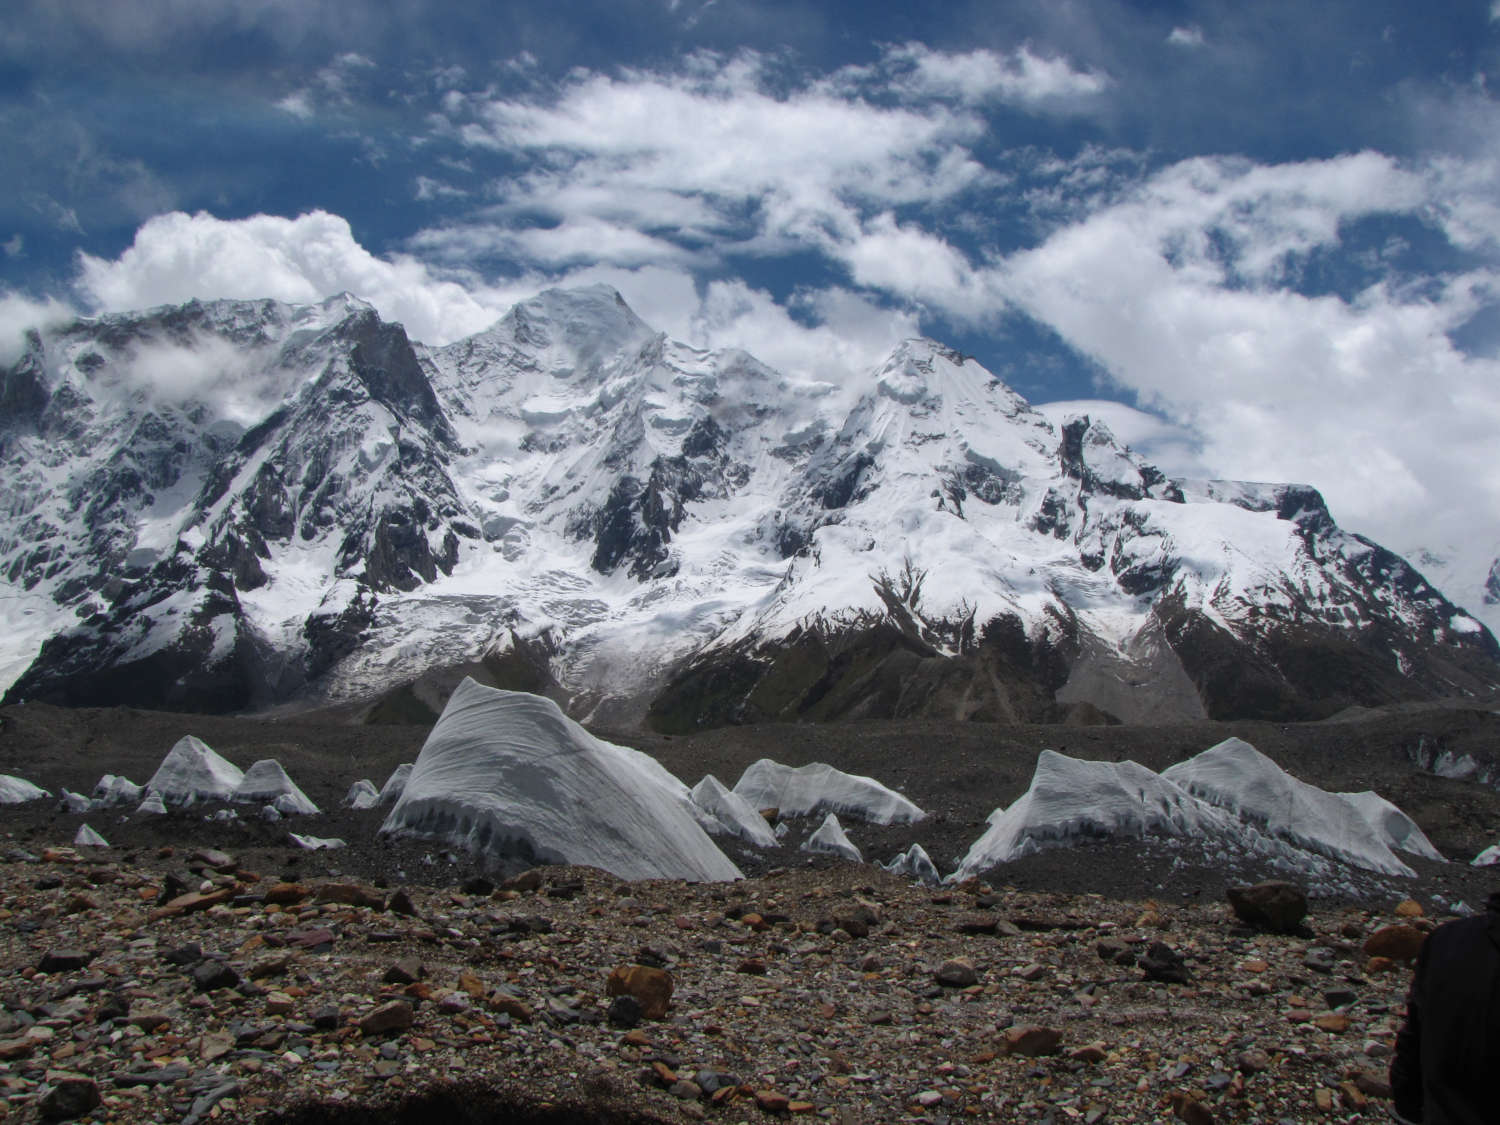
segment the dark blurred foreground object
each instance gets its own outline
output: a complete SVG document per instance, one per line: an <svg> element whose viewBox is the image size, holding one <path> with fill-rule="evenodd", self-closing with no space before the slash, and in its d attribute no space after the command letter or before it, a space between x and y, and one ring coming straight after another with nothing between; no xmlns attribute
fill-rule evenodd
<svg viewBox="0 0 1500 1125"><path fill-rule="evenodd" d="M1428 936L1419 954L1409 998L1407 1020L1399 1033L1391 1073L1395 1112L1402 1119L1427 1125L1491 1125L1500 1120L1500 1100L1493 1081L1500 1068L1500 892L1491 894L1483 914L1444 924Z"/></svg>

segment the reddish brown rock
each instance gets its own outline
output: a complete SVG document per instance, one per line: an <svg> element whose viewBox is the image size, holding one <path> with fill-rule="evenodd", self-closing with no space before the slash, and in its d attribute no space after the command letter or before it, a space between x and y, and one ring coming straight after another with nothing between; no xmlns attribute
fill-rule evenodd
<svg viewBox="0 0 1500 1125"><path fill-rule="evenodd" d="M1411 962L1415 960L1427 936L1421 929L1405 924L1397 924L1384 927L1374 932L1364 943L1363 950L1370 957L1383 957L1395 961Z"/></svg>
<svg viewBox="0 0 1500 1125"><path fill-rule="evenodd" d="M644 1018L658 1020L664 1018L669 1008L674 986L672 975L664 970L636 964L620 966L612 971L606 985L606 991L608 996L631 995L640 1003Z"/></svg>
<svg viewBox="0 0 1500 1125"><path fill-rule="evenodd" d="M1036 1025L1007 1028L1002 1039L1002 1049L1007 1054L1017 1054L1029 1057L1039 1057L1057 1054L1061 1048L1062 1030Z"/></svg>
<svg viewBox="0 0 1500 1125"><path fill-rule="evenodd" d="M328 883L317 887L314 893L314 901L320 903L334 903L366 908L376 911L382 911L385 906L385 899L379 893L355 883Z"/></svg>
<svg viewBox="0 0 1500 1125"><path fill-rule="evenodd" d="M371 1036L410 1028L414 1021L414 1011L411 1005L402 999L379 1006L359 1021L359 1030L363 1035Z"/></svg>

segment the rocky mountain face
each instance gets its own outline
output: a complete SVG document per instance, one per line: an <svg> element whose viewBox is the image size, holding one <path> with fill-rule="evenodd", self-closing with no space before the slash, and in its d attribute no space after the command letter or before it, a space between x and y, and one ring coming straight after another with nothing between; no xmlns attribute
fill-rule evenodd
<svg viewBox="0 0 1500 1125"><path fill-rule="evenodd" d="M907 341L878 369L837 388L777 373L741 351L699 352L650 330L611 289L541 293L476 337L428 349L347 295L310 307L228 300L83 321L29 341L24 355L0 373L0 594L11 626L0 650L6 698L215 711L377 698L388 715L431 711L432 684L476 668L498 685L548 690L579 716L676 730L736 722L924 715L1018 721L1323 716L1353 704L1493 692L1500 677L1494 636L1397 555L1338 527L1314 488L1168 479L1085 416L1055 427L978 364L929 340Z"/></svg>

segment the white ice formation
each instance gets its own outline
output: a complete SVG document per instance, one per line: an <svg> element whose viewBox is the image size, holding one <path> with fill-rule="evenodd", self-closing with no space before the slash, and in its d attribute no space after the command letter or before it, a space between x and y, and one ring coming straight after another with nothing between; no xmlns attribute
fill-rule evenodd
<svg viewBox="0 0 1500 1125"><path fill-rule="evenodd" d="M453 694L422 748L401 796L383 824L381 832L436 837L477 852L517 852L535 861L591 865L626 879L675 878L704 881L737 879L741 874L700 827L686 787L648 755L596 739L543 696L495 690L466 679Z"/></svg>
<svg viewBox="0 0 1500 1125"><path fill-rule="evenodd" d="M365 810L375 807L380 801L380 794L373 782L367 779L360 779L351 786L342 802L344 807L355 810Z"/></svg>
<svg viewBox="0 0 1500 1125"><path fill-rule="evenodd" d="M89 812L93 805L90 798L80 793L63 788L60 795L60 808L64 811L76 814Z"/></svg>
<svg viewBox="0 0 1500 1125"><path fill-rule="evenodd" d="M765 848L780 846L778 838L757 809L740 795L728 789L714 775L708 774L691 790L691 800L706 816L699 818L710 833L736 836L755 846Z"/></svg>
<svg viewBox="0 0 1500 1125"><path fill-rule="evenodd" d="M164 802L171 805L187 805L203 800L230 800L243 778L243 772L195 736L187 735L174 745L146 785L147 792L160 794Z"/></svg>
<svg viewBox="0 0 1500 1125"><path fill-rule="evenodd" d="M890 863L881 865L889 873L930 885L935 885L941 882L941 877L935 865L926 851L920 844L913 843L906 851L894 857Z"/></svg>
<svg viewBox="0 0 1500 1125"><path fill-rule="evenodd" d="M132 782L122 775L105 774L93 788L92 796L95 807L104 808L138 803L142 799L143 787Z"/></svg>
<svg viewBox="0 0 1500 1125"><path fill-rule="evenodd" d="M102 848L110 847L107 842L96 830L86 824L81 824L76 833L73 842L75 846Z"/></svg>
<svg viewBox="0 0 1500 1125"><path fill-rule="evenodd" d="M1396 848L1428 859L1441 858L1417 826L1399 810L1374 794L1334 794L1292 778L1265 756L1240 739L1230 739L1159 774L1132 761L1117 763L1077 760L1049 750L1040 753L1030 787L1013 805L993 812L986 829L948 880L957 881L1047 848L1097 838L1163 836L1227 843L1245 853L1297 865L1323 857L1387 875L1415 874L1393 853Z"/></svg>
<svg viewBox="0 0 1500 1125"><path fill-rule="evenodd" d="M282 815L316 815L320 810L292 780L280 763L274 759L257 760L246 772L232 795L233 801L247 803L271 803Z"/></svg>
<svg viewBox="0 0 1500 1125"><path fill-rule="evenodd" d="M801 850L814 853L835 855L856 863L863 863L863 857L860 851L848 838L836 814L829 811L819 827L801 846Z"/></svg>
<svg viewBox="0 0 1500 1125"><path fill-rule="evenodd" d="M732 791L757 808L777 808L783 816L799 816L821 811L832 811L877 824L909 823L922 819L924 812L906 797L871 778L846 773L824 763L813 763L795 768L762 758L746 769Z"/></svg>
<svg viewBox="0 0 1500 1125"><path fill-rule="evenodd" d="M1492 866L1500 862L1500 842L1481 851L1471 862L1471 866L1478 867Z"/></svg>
<svg viewBox="0 0 1500 1125"><path fill-rule="evenodd" d="M306 850L324 850L342 848L347 846L347 842L340 838L326 838L294 833L289 833L289 838L293 844Z"/></svg>
<svg viewBox="0 0 1500 1125"><path fill-rule="evenodd" d="M1416 874L1394 854L1394 848L1429 859L1443 859L1418 827L1400 810L1373 793L1347 794L1329 792L1294 778L1244 740L1230 737L1192 758L1164 770L1162 776L1200 798L1256 826L1269 835L1315 853L1381 873L1410 876Z"/></svg>
<svg viewBox="0 0 1500 1125"><path fill-rule="evenodd" d="M401 796L413 769L414 763L402 763L392 772L379 790L378 801L380 805L395 803Z"/></svg>
<svg viewBox="0 0 1500 1125"><path fill-rule="evenodd" d="M50 796L49 792L28 781L12 775L0 775L0 804L19 804Z"/></svg>
<svg viewBox="0 0 1500 1125"><path fill-rule="evenodd" d="M148 792L136 811L136 815L161 815L167 812L166 804L161 794L157 792Z"/></svg>

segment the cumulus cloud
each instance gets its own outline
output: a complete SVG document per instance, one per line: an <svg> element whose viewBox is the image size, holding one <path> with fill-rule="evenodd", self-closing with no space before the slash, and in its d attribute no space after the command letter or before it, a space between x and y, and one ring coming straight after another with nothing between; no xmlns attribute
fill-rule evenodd
<svg viewBox="0 0 1500 1125"><path fill-rule="evenodd" d="M531 272L503 282L487 283L471 275L462 282L443 277L415 257L379 258L359 244L343 218L316 211L293 220L263 215L237 221L177 213L157 217L141 227L132 245L115 260L81 256L78 287L101 311L135 309L199 298L270 298L307 304L344 290L368 300L385 318L402 322L416 340L441 345L487 327L513 304L547 287L605 283L616 287L646 322L680 340L705 348L737 347L790 374L842 384L873 368L902 339L919 333L916 314L841 288L809 289L784 305L767 292L738 281L715 280L702 285L682 266L594 264ZM197 363L191 355L150 354L147 367L172 386L196 385L212 367ZM0 298L0 333L13 320L18 347L21 327L50 309L60 315L66 307Z"/></svg>
<svg viewBox="0 0 1500 1125"><path fill-rule="evenodd" d="M473 292L458 283L437 277L426 265L411 257L378 258L356 241L346 219L323 212L312 212L293 219L262 215L227 222L206 214L172 213L155 217L139 228L133 242L116 260L80 255L78 287L95 305L104 310L134 309L201 298L273 298L290 302L315 302L336 292L349 291L371 302L386 318L403 323L414 337L435 344L473 333L493 322L499 311L484 291Z"/></svg>
<svg viewBox="0 0 1500 1125"><path fill-rule="evenodd" d="M1500 364L1461 352L1450 334L1497 296L1497 277L1482 270L1412 286L1386 277L1348 299L1330 294L1305 295L1287 283L1300 257L1340 242L1343 225L1362 216L1387 213L1438 215L1431 177L1368 152L1332 160L1267 167L1242 161L1192 160L1164 169L1131 195L994 266L994 287L1098 363L1116 383L1199 437L1201 463L1215 474L1246 479L1307 481L1323 489L1341 521L1399 547L1422 541L1447 541L1464 522L1500 523L1500 479L1491 454L1500 418Z"/></svg>

